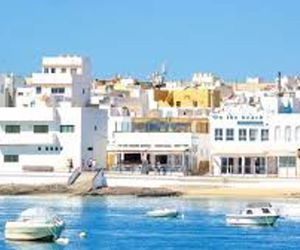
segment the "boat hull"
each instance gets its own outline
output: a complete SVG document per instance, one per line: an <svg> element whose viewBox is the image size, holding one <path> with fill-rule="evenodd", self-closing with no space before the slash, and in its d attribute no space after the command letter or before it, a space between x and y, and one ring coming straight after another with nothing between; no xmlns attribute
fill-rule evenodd
<svg viewBox="0 0 300 250"><path fill-rule="evenodd" d="M38 224L33 223L13 222L7 222L5 226L5 237L7 240L26 241L52 241L59 237L61 233L64 228L63 224L59 225L51 224L46 224L42 223Z"/></svg>
<svg viewBox="0 0 300 250"><path fill-rule="evenodd" d="M230 215L225 217L228 224L235 225L240 225L267 226L273 226L279 217L279 215L260 216L240 216Z"/></svg>
<svg viewBox="0 0 300 250"><path fill-rule="evenodd" d="M149 211L151 212L147 212L147 216L157 218L176 218L179 214L179 212L177 211Z"/></svg>

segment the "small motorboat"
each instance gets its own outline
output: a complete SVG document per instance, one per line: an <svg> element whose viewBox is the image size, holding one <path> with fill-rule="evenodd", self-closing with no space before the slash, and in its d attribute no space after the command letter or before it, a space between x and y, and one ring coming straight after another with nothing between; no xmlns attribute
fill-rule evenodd
<svg viewBox="0 0 300 250"><path fill-rule="evenodd" d="M273 226L277 220L280 216L277 210L274 209L270 203L251 203L253 204L248 204L248 206L237 214L230 214L226 215L226 220L228 224L235 225L243 225L264 226Z"/></svg>
<svg viewBox="0 0 300 250"><path fill-rule="evenodd" d="M174 218L178 216L179 214L179 213L176 209L172 209L164 208L162 209L158 209L150 211L149 211L145 214L150 217L163 218Z"/></svg>
<svg viewBox="0 0 300 250"><path fill-rule="evenodd" d="M31 208L22 212L19 217L16 221L10 221L6 222L5 227L5 238L8 240L31 241L53 241L59 238L61 233L64 229L65 225L64 221L47 209L41 208Z"/></svg>

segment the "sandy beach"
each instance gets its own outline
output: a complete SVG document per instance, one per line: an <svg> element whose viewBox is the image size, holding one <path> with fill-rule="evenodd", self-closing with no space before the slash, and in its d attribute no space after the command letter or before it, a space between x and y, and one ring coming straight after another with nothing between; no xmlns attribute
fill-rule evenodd
<svg viewBox="0 0 300 250"><path fill-rule="evenodd" d="M44 177L44 183L41 179L35 183L36 176L27 177L28 181L20 183L18 181L5 183L0 181L0 195L20 195L59 194L80 196L93 195L105 196L106 195L134 195L140 197L177 196L181 195L198 197L205 196L243 197L267 197L271 198L276 197L289 197L300 198L300 180L295 178L291 179L265 178L238 178L232 177L228 178L212 177L186 176L171 175L167 176L123 174L117 173L110 173L106 174L108 187L96 190L92 190L92 180L95 173L89 172L81 175L74 185L68 186L66 175L65 179L54 176L51 180L49 176Z"/></svg>
<svg viewBox="0 0 300 250"><path fill-rule="evenodd" d="M212 187L214 188L209 187L205 188L193 187L188 187L173 187L172 190L180 191L185 196L193 196L197 197L204 196L216 196L231 197L260 198L258 197L265 198L272 198L287 197L300 198L300 189L288 188L259 188L226 188Z"/></svg>
<svg viewBox="0 0 300 250"><path fill-rule="evenodd" d="M294 178L259 178L223 177L210 177L188 176L143 176L119 175L109 174L108 183L111 186L141 186L153 188L156 187L161 187L180 192L185 196L215 196L238 197L296 197L300 197L300 179Z"/></svg>
<svg viewBox="0 0 300 250"><path fill-rule="evenodd" d="M300 189L295 189L287 188L283 189L265 188L261 189L255 188L230 188L208 187L201 188L197 187L185 186L175 187L169 186L157 188L159 187L128 187L124 186L114 187L108 187L95 190L75 189L66 185L57 184L47 185L16 185L13 184L9 185L0 185L0 195L45 195L58 194L74 196L96 196L119 195L131 195L139 197L155 197L178 196L196 197L211 196L256 198L275 198L283 197L300 198Z"/></svg>

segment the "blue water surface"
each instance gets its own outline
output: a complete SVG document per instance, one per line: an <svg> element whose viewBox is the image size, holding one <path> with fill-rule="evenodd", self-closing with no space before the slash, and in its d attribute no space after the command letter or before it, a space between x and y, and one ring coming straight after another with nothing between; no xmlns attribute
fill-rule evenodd
<svg viewBox="0 0 300 250"><path fill-rule="evenodd" d="M0 197L0 249L78 249L191 249L300 249L300 200L294 199L282 199L272 200L273 205L279 207L287 217L281 218L274 227L234 227L226 224L224 215L242 208L249 200L222 198L138 198L130 196L114 197L93 197L85 198L62 196L45 196L36 197L20 196L16 197ZM4 225L7 220L15 219L21 211L33 206L52 207L65 221L67 226L62 236L70 239L70 243L66 246L62 246L55 243L41 243L9 242L4 239ZM145 213L151 209L163 207L177 208L183 215L176 219L157 219L145 217ZM82 231L87 232L87 238L81 240L78 235Z"/></svg>

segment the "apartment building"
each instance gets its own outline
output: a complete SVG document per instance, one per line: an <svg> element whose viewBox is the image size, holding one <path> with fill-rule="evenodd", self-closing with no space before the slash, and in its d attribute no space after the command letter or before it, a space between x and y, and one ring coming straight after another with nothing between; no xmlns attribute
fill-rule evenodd
<svg viewBox="0 0 300 250"><path fill-rule="evenodd" d="M66 55L67 56L50 57L42 58L42 73L34 73L27 81L27 86L15 89L16 107L0 107L0 171L67 171L71 161L74 167L81 167L85 165L92 159L96 160L98 166L106 167L106 159L107 111L89 107L91 77L89 60L83 57Z"/></svg>

